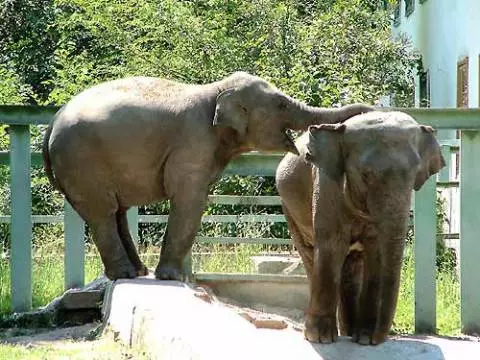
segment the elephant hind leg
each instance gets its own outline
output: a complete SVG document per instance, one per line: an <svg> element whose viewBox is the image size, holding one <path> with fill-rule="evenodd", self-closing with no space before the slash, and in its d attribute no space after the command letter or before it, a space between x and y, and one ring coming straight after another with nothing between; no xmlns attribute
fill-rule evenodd
<svg viewBox="0 0 480 360"><path fill-rule="evenodd" d="M362 288L364 260L364 256L363 252L354 250L349 253L346 258L342 267L340 289L340 299L338 313L340 334L344 336L353 336L357 316L358 312L359 300Z"/></svg>
<svg viewBox="0 0 480 360"><path fill-rule="evenodd" d="M92 230L94 242L100 254L105 270L105 274L109 279L132 278L136 276L135 268L129 258L128 243L124 244L123 237L120 232L124 230L117 220L117 214L120 206L108 172L101 164L93 164L88 170L79 166L74 171L66 172L58 172L58 180L65 195L71 205ZM74 164L85 164L76 158L67 156L63 161ZM88 173L88 177L78 175L83 172Z"/></svg>
<svg viewBox="0 0 480 360"><path fill-rule="evenodd" d="M313 248L306 240L299 229L293 217L289 212L286 206L282 203L282 207L284 215L287 221L287 224L293 244L299 253L302 259L308 278L311 278L312 273L313 269Z"/></svg>
<svg viewBox="0 0 480 360"><path fill-rule="evenodd" d="M130 233L128 224L127 215L127 208L120 208L116 213L116 218L118 231L121 241L129 259L133 265L135 269L137 276L143 276L148 275L148 270L147 268L140 259L134 242Z"/></svg>
<svg viewBox="0 0 480 360"><path fill-rule="evenodd" d="M108 216L99 218L98 218L88 223L92 229L94 242L99 251L103 263L105 268L105 274L109 279L113 280L121 278L134 278L136 275L136 270L128 256L118 231L117 221L115 213Z"/></svg>

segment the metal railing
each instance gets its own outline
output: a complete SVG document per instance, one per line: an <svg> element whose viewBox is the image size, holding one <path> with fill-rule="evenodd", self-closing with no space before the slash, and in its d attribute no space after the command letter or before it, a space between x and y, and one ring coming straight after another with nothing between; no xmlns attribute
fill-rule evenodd
<svg viewBox="0 0 480 360"><path fill-rule="evenodd" d="M480 242L477 237L480 232L480 213L477 208L480 197L480 109L397 109L413 115L418 122L440 129L461 129L460 143L455 141L443 144L442 149L446 155L460 148L461 170L459 183L449 179L444 170L438 180L434 177L430 178L415 196L414 205L415 252L415 331L420 332L435 332L436 326L436 218L436 187L460 187L460 254L461 318L462 330L467 333L480 330ZM30 175L32 164L41 165L40 153L30 153L30 127L49 123L57 109L53 107L0 106L0 124L9 124L10 151L0 153L0 164L9 164L11 168L11 216L0 216L0 223L11 223L11 277L12 307L14 311L25 311L31 309L32 293L32 253L32 223L64 223L65 239L65 289L84 285L84 223L66 201L63 216L45 215L32 215ZM241 156L230 163L224 174L273 176L282 155L268 155L251 153ZM210 201L219 204L265 205L279 205L278 196L238 196L216 195L210 197ZM267 214L263 215L211 215L203 217L202 222L255 222L259 221L285 222L283 215ZM254 239L231 237L197 237L197 242L229 244L233 243L288 244L289 239L264 238ZM167 215L139 215L137 209L130 209L128 215L129 224L134 237L138 235L138 223L161 223L167 221ZM236 274L196 274L210 279L230 277L235 278L244 276ZM249 280L265 280L269 275L248 275Z"/></svg>

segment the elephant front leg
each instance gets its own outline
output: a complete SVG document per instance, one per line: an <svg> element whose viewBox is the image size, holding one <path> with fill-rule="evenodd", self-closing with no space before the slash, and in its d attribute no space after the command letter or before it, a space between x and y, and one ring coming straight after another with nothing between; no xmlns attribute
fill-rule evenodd
<svg viewBox="0 0 480 360"><path fill-rule="evenodd" d="M353 335L353 341L357 342L364 345L376 344L380 339L376 339L375 332L377 326L378 316L381 300L381 272L382 268L381 263L382 262L380 250L377 244L378 239L374 238L367 238L364 243L365 246L364 253L365 258L363 272L363 282L355 325L355 329Z"/></svg>
<svg viewBox="0 0 480 360"><path fill-rule="evenodd" d="M340 277L345 251L341 246L326 248L328 247L316 245L314 251L313 271L310 281L310 297L309 306L305 316L305 330L304 334L306 339L312 342L329 343L336 341L338 334L336 319L336 313L340 282Z"/></svg>
<svg viewBox="0 0 480 360"><path fill-rule="evenodd" d="M341 278L339 307L338 309L340 334L344 336L352 336L355 328L355 322L358 316L358 304L361 292L363 276L364 256L363 251L352 250L348 255L343 264Z"/></svg>
<svg viewBox="0 0 480 360"><path fill-rule="evenodd" d="M159 263L155 271L155 278L162 280L176 280L181 281L185 279L183 268L185 257L191 249L200 224L201 218L206 204L208 192L208 184L200 188L190 183L182 183L177 187L183 191L175 194L171 199L171 208L166 232L164 236Z"/></svg>

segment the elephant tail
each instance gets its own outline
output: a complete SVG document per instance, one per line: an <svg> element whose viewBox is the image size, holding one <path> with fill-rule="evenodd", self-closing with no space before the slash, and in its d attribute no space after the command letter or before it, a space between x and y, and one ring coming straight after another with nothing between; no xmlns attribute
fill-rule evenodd
<svg viewBox="0 0 480 360"><path fill-rule="evenodd" d="M50 156L49 149L49 141L53 128L54 119L52 120L49 125L47 129L43 140L42 149L42 153L45 173L50 183L55 189L60 190L60 187L56 178L53 172Z"/></svg>

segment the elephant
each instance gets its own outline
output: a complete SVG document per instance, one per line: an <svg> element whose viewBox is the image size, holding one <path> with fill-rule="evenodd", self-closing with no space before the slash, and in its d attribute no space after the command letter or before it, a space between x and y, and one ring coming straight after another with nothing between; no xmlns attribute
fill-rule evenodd
<svg viewBox="0 0 480 360"><path fill-rule="evenodd" d="M148 270L140 259L129 230L126 214L128 208L169 199L171 208L154 277L161 280L184 280L183 261L193 244L208 197L209 185L216 180L231 159L240 154L253 150L298 152L287 130L306 130L309 125L340 122L354 115L372 110L370 106L363 104L354 104L336 108L320 108L309 106L283 93L264 79L245 72L235 72L220 80L206 84L191 84L160 78L136 76L104 82L82 91L57 111L45 134L42 151L45 171L50 183L64 194L67 200L90 228L105 269L105 275L110 279L131 278L148 274Z"/></svg>
<svg viewBox="0 0 480 360"><path fill-rule="evenodd" d="M366 345L375 345L385 341L392 324L398 296L404 245L409 221L412 190L418 191L429 177L436 173L446 165L432 127L418 124L410 115L396 111L373 111L350 118L342 123L313 125L297 139L298 154L287 153L279 164L276 173L276 184L292 241L304 264L309 284L309 301L305 316L304 338L312 342L330 343L336 341L338 334L352 337L353 341Z"/></svg>

